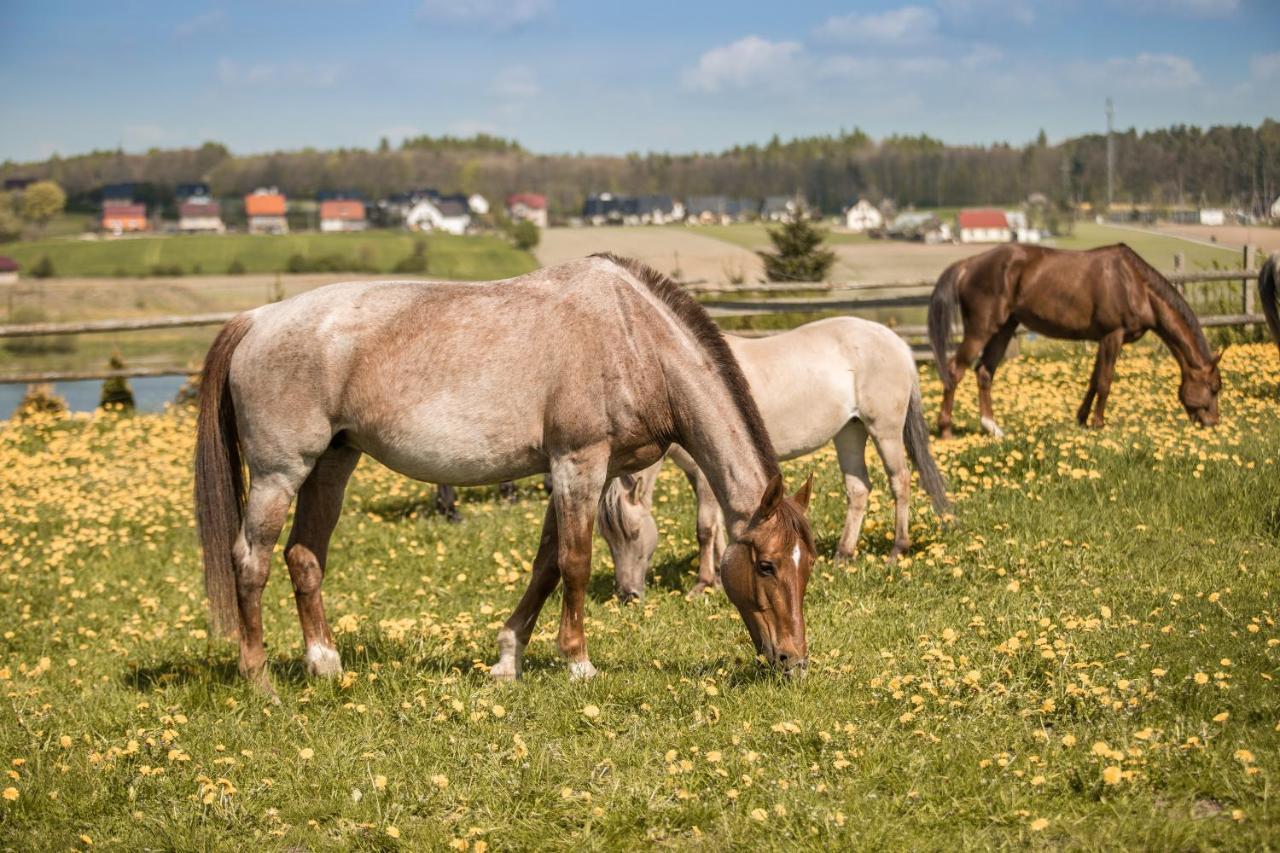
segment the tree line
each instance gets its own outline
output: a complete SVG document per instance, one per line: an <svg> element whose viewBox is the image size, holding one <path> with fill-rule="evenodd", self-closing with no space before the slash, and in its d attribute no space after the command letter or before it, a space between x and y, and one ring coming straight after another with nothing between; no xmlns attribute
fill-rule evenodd
<svg viewBox="0 0 1280 853"><path fill-rule="evenodd" d="M323 190L355 190L372 200L409 188L433 186L446 191L477 192L496 200L515 190L546 193L554 215L576 215L588 193L667 194L677 197L716 195L756 198L800 193L814 210L835 214L859 197L891 200L900 206L935 207L1014 203L1036 192L1062 207L1087 202L1100 207L1106 200L1106 136L1092 133L1050 145L1043 132L1027 145L952 146L927 135L890 137L876 141L858 129L853 131L738 146L718 152L606 155L533 153L502 137L414 137L394 148L386 139L374 149L312 149L236 156L223 144L135 153L100 151L37 162L0 164L0 178L52 179L67 190L70 210L96 210L102 185L123 182L139 184L139 200L162 210L172 205L176 184L207 180L217 196L239 196L261 186L276 186L292 198L311 198ZM1114 201L1170 206L1225 205L1261 213L1280 193L1280 122L1268 118L1256 126L1173 127L1143 132L1116 132Z"/></svg>

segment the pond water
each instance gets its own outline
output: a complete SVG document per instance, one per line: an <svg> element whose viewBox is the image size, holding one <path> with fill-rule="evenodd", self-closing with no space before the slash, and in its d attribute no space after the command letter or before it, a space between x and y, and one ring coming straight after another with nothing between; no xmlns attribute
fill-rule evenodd
<svg viewBox="0 0 1280 853"><path fill-rule="evenodd" d="M129 380L139 412L161 412L166 404L172 402L186 380L184 376L133 377ZM54 383L55 392L65 399L73 412L90 412L98 408L103 380L82 380ZM26 385L19 383L0 383L0 419L9 419L26 392Z"/></svg>

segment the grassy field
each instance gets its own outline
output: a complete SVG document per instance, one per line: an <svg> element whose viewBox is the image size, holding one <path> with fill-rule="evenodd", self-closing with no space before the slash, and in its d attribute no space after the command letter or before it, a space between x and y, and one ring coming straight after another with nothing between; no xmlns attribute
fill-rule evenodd
<svg viewBox="0 0 1280 853"><path fill-rule="evenodd" d="M435 234L423 236L400 231L372 230L360 233L342 234L311 232L282 235L258 235L238 234L149 237L96 240L61 239L8 244L3 251L28 269L46 255L53 262L57 276L145 276L157 269L188 275L226 274L237 261L243 273L270 273L287 271L290 258L297 255L309 260L334 254L350 262L349 269L390 273L397 263L412 255L417 240L426 240L429 275L439 278L473 280L496 279L517 275L537 267L533 257L498 238Z"/></svg>
<svg viewBox="0 0 1280 853"><path fill-rule="evenodd" d="M1234 249L1214 247L1166 235L1136 229L1122 228L1088 222L1075 223L1072 236L1054 238L1053 245L1067 249L1087 249L1119 242L1126 243L1160 271L1171 271L1174 267L1174 254L1179 253L1185 254L1187 271L1241 268L1243 260L1242 251Z"/></svg>
<svg viewBox="0 0 1280 853"><path fill-rule="evenodd" d="M236 680L234 648L207 636L190 502L191 413L0 425L0 751L9 777L0 782L0 848L515 849L761 848L766 849L1262 849L1276 844L1280 813L1271 783L1280 771L1280 610L1276 598L1280 568L1280 367L1270 346L1228 350L1222 427L1194 430L1175 401L1176 367L1161 349L1137 345L1122 357L1106 430L1080 431L1071 420L1092 359L1074 354L1024 358L1003 367L994 388L1007 439L977 435L971 380L960 396L957 441L935 446L957 501L957 523L943 531L916 497L911 558L889 567L890 504L878 463L863 556L848 566L830 562L844 509L841 479L830 450L784 466L792 485L811 469L818 474L813 516L821 554L807 598L810 675L786 684L757 669L742 623L722 595L686 603L695 550L691 496L677 472L665 471L657 496L662 538L646 602L620 608L613 599L605 549L599 544L586 626L600 678L572 685L553 648L558 602L548 602L520 684L490 684L496 628L522 592L545 500L531 483L511 505L486 490L464 490L460 526L427 515L432 490L365 461L354 480L332 554L326 601L347 672L339 682L307 682L287 573L277 561L265 601L269 657L282 704L270 706ZM938 383L925 372L926 409L936 412Z"/></svg>

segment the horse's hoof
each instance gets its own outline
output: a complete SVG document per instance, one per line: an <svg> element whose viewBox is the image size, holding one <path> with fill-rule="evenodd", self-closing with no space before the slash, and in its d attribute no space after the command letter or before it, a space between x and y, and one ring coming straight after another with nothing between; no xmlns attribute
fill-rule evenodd
<svg viewBox="0 0 1280 853"><path fill-rule="evenodd" d="M627 590L618 590L617 595L620 604L626 605L634 602L638 602L642 600L643 596L642 592Z"/></svg>
<svg viewBox="0 0 1280 853"><path fill-rule="evenodd" d="M838 550L835 556L834 561L836 565L843 565L855 561L857 557L857 551L840 551Z"/></svg>
<svg viewBox="0 0 1280 853"><path fill-rule="evenodd" d="M982 418L981 423L982 427L993 437L997 439L1001 439L1006 435L998 424L992 418Z"/></svg>
<svg viewBox="0 0 1280 853"><path fill-rule="evenodd" d="M340 676L343 671L339 654L335 649L319 644L314 644L308 647L305 656L306 671L310 677L333 678Z"/></svg>
<svg viewBox="0 0 1280 853"><path fill-rule="evenodd" d="M599 673L588 658L581 661L571 661L569 664L569 675L570 681L578 681L587 680L595 677Z"/></svg>
<svg viewBox="0 0 1280 853"><path fill-rule="evenodd" d="M513 662L507 661L500 661L489 668L489 674L492 679L496 681L512 681L517 680L520 676L520 672Z"/></svg>
<svg viewBox="0 0 1280 853"><path fill-rule="evenodd" d="M699 581L694 585L686 595L686 600L693 600L703 597L714 585Z"/></svg>

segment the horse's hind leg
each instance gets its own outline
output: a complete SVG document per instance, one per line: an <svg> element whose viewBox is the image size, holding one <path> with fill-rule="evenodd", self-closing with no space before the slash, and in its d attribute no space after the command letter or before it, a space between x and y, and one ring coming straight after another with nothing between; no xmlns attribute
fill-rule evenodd
<svg viewBox="0 0 1280 853"><path fill-rule="evenodd" d="M308 675L333 677L341 673L342 667L324 612L321 589L325 573L329 541L339 516L347 483L362 454L358 449L348 446L331 448L322 455L300 489L294 523L285 550L285 559L290 572L305 648L305 661Z"/></svg>
<svg viewBox="0 0 1280 853"><path fill-rule="evenodd" d="M1090 382L1083 402L1077 413L1077 421L1082 427L1088 422L1093 428L1101 428L1104 424L1105 408L1113 377L1114 367L1124 340L1124 329L1106 335L1100 341ZM1090 408L1093 408L1093 419L1089 420Z"/></svg>
<svg viewBox="0 0 1280 853"><path fill-rule="evenodd" d="M979 389L980 419L981 424L988 433L997 438L1002 438L1004 433L995 420L991 392L991 387L995 372L1006 352L1018 325L1016 320L1009 319L984 348L976 370Z"/></svg>
<svg viewBox="0 0 1280 853"><path fill-rule="evenodd" d="M895 536L890 555L891 562L911 548L909 530L909 513L911 472L900 426L895 433L888 434L876 433L875 438L879 453L884 463L895 501Z"/></svg>
<svg viewBox="0 0 1280 853"><path fill-rule="evenodd" d="M253 474L240 535L233 550L236 567L236 589L240 620L240 648L239 671L248 681L269 694L274 694L266 669L261 608L261 598L270 570L270 559L296 492L308 472L300 460L295 469Z"/></svg>
<svg viewBox="0 0 1280 853"><path fill-rule="evenodd" d="M834 437L839 465L844 477L847 500L846 519L836 552L837 560L851 559L855 556L870 492L870 482L865 461L865 449L868 433L864 424L859 420L851 420Z"/></svg>
<svg viewBox="0 0 1280 853"><path fill-rule="evenodd" d="M558 561L558 531L557 516L554 502L549 502L545 512L539 547L534 560L530 582L519 603L500 631L498 636L499 660L488 670L494 679L515 679L521 675L524 649L527 645L544 602L560 581Z"/></svg>

